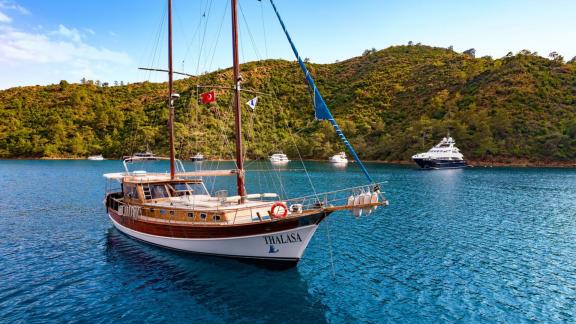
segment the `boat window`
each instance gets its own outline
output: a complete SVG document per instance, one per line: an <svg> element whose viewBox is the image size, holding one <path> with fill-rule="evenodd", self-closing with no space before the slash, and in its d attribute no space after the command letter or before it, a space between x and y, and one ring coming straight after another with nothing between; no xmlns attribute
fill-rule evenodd
<svg viewBox="0 0 576 324"><path fill-rule="evenodd" d="M150 185L152 199L164 198L169 197L168 193L164 184L160 184L162 185Z"/></svg>
<svg viewBox="0 0 576 324"><path fill-rule="evenodd" d="M220 221L220 216L219 215L215 215L214 217L213 215L213 220L216 221Z"/></svg>
<svg viewBox="0 0 576 324"><path fill-rule="evenodd" d="M201 219L204 220L207 218L207 214L203 213L201 213L200 216Z"/></svg>
<svg viewBox="0 0 576 324"><path fill-rule="evenodd" d="M187 216L190 218L194 218L194 213L190 212L186 214L188 215Z"/></svg>
<svg viewBox="0 0 576 324"><path fill-rule="evenodd" d="M176 183L172 184L173 188L177 191L186 191L190 190L189 186L185 183Z"/></svg>
<svg viewBox="0 0 576 324"><path fill-rule="evenodd" d="M208 195L208 193L202 183L187 183L187 184L191 191L192 189L193 194L198 195Z"/></svg>
<svg viewBox="0 0 576 324"><path fill-rule="evenodd" d="M130 198L133 199L138 199L139 197L137 189L137 186L132 184L124 184L124 197Z"/></svg>

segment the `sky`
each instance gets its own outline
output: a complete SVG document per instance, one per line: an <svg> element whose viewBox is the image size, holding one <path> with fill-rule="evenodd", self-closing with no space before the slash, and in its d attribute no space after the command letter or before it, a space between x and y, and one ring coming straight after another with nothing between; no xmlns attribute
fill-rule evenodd
<svg viewBox="0 0 576 324"><path fill-rule="evenodd" d="M489 55L496 58L525 49L537 52L546 58L551 51L556 51L568 60L576 55L576 0L399 0L274 0L301 55L317 63L330 63L360 55L367 49L380 49L412 42L441 47L452 46L457 52L475 48L477 56ZM0 90L17 86L53 84L63 80L76 84L83 78L105 82L166 81L166 73L141 71L138 67L167 68L166 0L0 0ZM174 24L174 69L185 73L198 74L231 66L230 3L225 0L173 0ZM240 54L242 62L271 58L295 59L268 0L240 0Z"/></svg>

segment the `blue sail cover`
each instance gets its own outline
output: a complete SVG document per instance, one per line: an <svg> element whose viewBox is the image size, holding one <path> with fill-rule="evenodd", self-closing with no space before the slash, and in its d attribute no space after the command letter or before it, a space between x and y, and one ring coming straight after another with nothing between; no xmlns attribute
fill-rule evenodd
<svg viewBox="0 0 576 324"><path fill-rule="evenodd" d="M315 84L315 83L306 67L297 50L285 26L273 1L274 0L269 0L283 29L288 40L308 83L314 96L315 117L319 120L327 120L331 123L337 134L361 169L370 183L374 183L374 182L352 146L344 135L336 121L332 115L324 100Z"/></svg>
<svg viewBox="0 0 576 324"><path fill-rule="evenodd" d="M333 119L333 116L332 116L330 111L324 101L318 89L314 86L314 100L315 114L315 118L319 120L329 120Z"/></svg>

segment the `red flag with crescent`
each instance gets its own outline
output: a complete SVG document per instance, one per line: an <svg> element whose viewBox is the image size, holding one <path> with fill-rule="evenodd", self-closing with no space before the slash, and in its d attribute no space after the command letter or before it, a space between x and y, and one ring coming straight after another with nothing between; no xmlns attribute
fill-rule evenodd
<svg viewBox="0 0 576 324"><path fill-rule="evenodd" d="M202 93L201 95L201 99L202 103L207 104L215 101L215 95L214 91L209 91L211 92Z"/></svg>

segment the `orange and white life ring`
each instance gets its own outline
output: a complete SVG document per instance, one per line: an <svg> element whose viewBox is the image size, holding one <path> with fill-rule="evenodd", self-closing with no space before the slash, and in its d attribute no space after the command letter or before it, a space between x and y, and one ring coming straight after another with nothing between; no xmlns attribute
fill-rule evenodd
<svg viewBox="0 0 576 324"><path fill-rule="evenodd" d="M281 202L277 202L273 204L270 209L270 214L272 217L273 218L284 218L287 216L288 210L287 206L283 203ZM280 209L280 211L277 210Z"/></svg>

